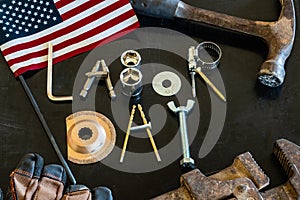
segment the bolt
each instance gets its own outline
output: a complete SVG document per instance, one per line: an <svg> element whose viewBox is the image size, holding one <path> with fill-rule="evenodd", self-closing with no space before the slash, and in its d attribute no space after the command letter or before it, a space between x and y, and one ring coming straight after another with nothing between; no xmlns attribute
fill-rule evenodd
<svg viewBox="0 0 300 200"><path fill-rule="evenodd" d="M147 124L136 126L130 128L130 131L138 131L145 130L149 128L150 129L152 129L151 122L148 122Z"/></svg>
<svg viewBox="0 0 300 200"><path fill-rule="evenodd" d="M182 146L183 154L183 158L180 162L180 163L183 167L190 166L192 165L190 164L194 164L194 160L190 157L189 144L188 139L187 120L187 115L189 112L193 107L195 102L192 100L188 100L187 105L186 107L182 106L178 107L176 107L174 102L172 101L167 104L170 110L179 115L180 130Z"/></svg>
<svg viewBox="0 0 300 200"><path fill-rule="evenodd" d="M237 188L236 188L239 193L243 193L247 191L247 186L245 185L238 185Z"/></svg>

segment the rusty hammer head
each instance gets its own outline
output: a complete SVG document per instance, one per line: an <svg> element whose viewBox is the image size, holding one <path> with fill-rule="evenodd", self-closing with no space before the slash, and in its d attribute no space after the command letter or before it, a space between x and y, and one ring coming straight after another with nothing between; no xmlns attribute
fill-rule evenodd
<svg viewBox="0 0 300 200"><path fill-rule="evenodd" d="M277 87L283 83L285 76L284 64L291 52L294 41L296 26L296 20L293 0L280 0L282 7L281 13L279 19L274 22L268 22L248 20L236 17L191 6L179 0L130 0L136 12L142 14L162 18L180 18L208 24L243 33L261 38L266 42L269 48L269 52L266 61L262 64L260 72L258 74L258 80L265 85L272 87Z"/></svg>
<svg viewBox="0 0 300 200"><path fill-rule="evenodd" d="M262 65L260 71L258 75L258 80L265 85L272 87L276 87L282 84L284 80L285 76L285 71L284 66L286 60L290 54L293 46L295 36L296 24L295 10L293 0L280 0L282 7L281 13L279 19L275 22L263 22L266 23L258 26L261 27L257 30L258 36L264 39L267 44L269 48L269 52L266 61Z"/></svg>

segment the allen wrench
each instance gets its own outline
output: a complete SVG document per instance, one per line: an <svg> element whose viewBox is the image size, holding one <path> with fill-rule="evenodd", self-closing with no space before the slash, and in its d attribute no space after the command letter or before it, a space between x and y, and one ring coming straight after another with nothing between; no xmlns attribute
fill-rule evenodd
<svg viewBox="0 0 300 200"><path fill-rule="evenodd" d="M52 88L53 70L53 62L52 64L53 58L53 46L51 42L48 42L48 58L47 75L47 95L50 100L55 101L72 101L73 99L73 97L71 96L54 96L52 92Z"/></svg>

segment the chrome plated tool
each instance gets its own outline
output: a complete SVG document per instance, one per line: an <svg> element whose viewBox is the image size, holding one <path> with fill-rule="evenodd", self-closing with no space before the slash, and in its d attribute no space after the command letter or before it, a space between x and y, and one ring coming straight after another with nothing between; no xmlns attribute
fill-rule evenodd
<svg viewBox="0 0 300 200"><path fill-rule="evenodd" d="M137 51L133 50L128 50L124 52L123 52L120 58L121 62L122 63L124 67L129 68L137 68L139 69L141 65L141 57L139 53Z"/></svg>
<svg viewBox="0 0 300 200"><path fill-rule="evenodd" d="M127 96L132 97L138 97L141 93L143 88L142 85L142 74L140 70L136 68L125 68L120 74L120 78L122 90L122 93Z"/></svg>
<svg viewBox="0 0 300 200"><path fill-rule="evenodd" d="M167 104L170 110L174 112L176 115L178 112L180 127L180 131L182 147L183 154L183 158L180 162L180 165L184 167L191 168L192 168L194 164L194 160L190 157L189 144L188 138L187 119L187 115L191 110L193 107L195 102L192 100L188 100L187 102L187 106L182 106L176 107L174 102L172 101Z"/></svg>
<svg viewBox="0 0 300 200"><path fill-rule="evenodd" d="M87 72L85 75L87 76L87 79L81 92L80 95L82 98L86 98L86 97L88 94L88 92L92 86L94 81L96 78L105 79L107 90L108 88L110 98L113 100L116 98L116 95L114 91L114 88L111 81L109 69L106 64L104 60L99 60L101 61L97 61L91 72ZM102 70L100 70L100 65L102 68Z"/></svg>

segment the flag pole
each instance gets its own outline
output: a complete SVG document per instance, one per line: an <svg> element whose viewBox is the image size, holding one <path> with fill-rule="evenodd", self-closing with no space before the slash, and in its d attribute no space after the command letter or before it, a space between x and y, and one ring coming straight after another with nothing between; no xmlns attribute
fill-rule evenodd
<svg viewBox="0 0 300 200"><path fill-rule="evenodd" d="M24 89L35 111L38 116L39 119L42 124L43 127L46 132L49 139L55 151L67 174L72 184L76 185L76 180L68 165L61 152L50 129L34 97L26 81L22 75L20 75L19 78Z"/></svg>

